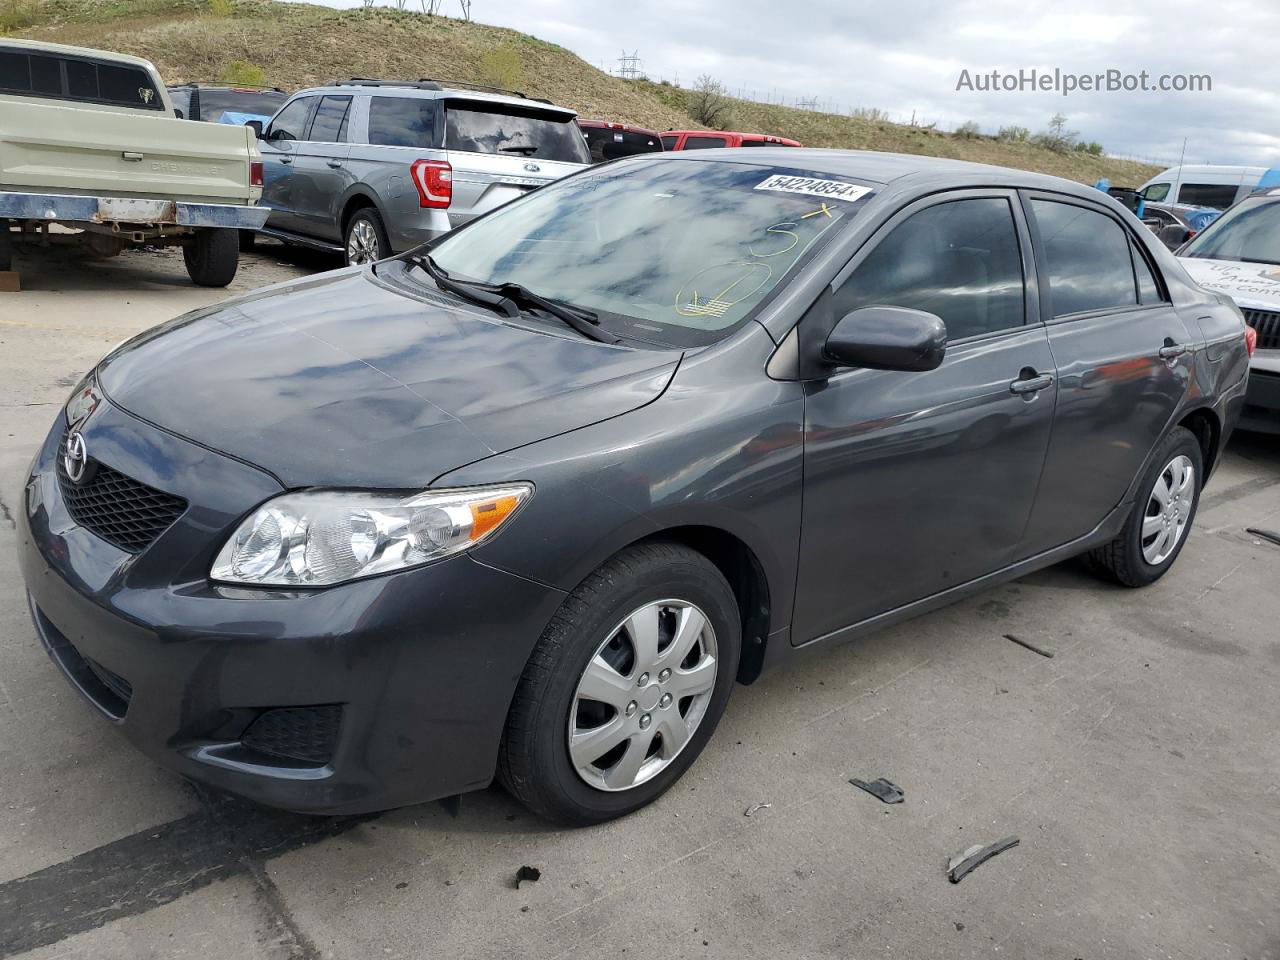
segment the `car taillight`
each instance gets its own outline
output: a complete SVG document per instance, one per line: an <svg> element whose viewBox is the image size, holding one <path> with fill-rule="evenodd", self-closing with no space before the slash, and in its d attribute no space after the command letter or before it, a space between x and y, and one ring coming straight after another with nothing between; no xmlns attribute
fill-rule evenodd
<svg viewBox="0 0 1280 960"><path fill-rule="evenodd" d="M452 174L451 165L445 161L418 159L411 166L411 177L419 195L420 208L449 208L452 197Z"/></svg>
<svg viewBox="0 0 1280 960"><path fill-rule="evenodd" d="M251 161L250 172L250 186L261 187L264 185L264 166L262 161Z"/></svg>
<svg viewBox="0 0 1280 960"><path fill-rule="evenodd" d="M1254 355L1257 345L1257 341L1258 335L1256 329L1246 324L1245 331L1245 342L1248 355L1250 358Z"/></svg>

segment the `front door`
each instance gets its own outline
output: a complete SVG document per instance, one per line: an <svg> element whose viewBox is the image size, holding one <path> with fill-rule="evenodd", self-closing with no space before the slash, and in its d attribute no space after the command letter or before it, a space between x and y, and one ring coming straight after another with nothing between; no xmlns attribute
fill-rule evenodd
<svg viewBox="0 0 1280 960"><path fill-rule="evenodd" d="M299 233L300 223L297 211L298 180L294 178L294 167L298 157L298 147L305 138L312 110L319 97L299 97L286 105L273 119L264 132L264 137L258 144L264 167L264 184L260 203L272 208L266 226Z"/></svg>
<svg viewBox="0 0 1280 960"><path fill-rule="evenodd" d="M1052 424L1056 385L1046 332L1038 317L1037 290L1025 286L1034 269L1023 215L1014 192L997 190L945 195L921 201L894 217L833 285L834 317L873 304L904 306L937 314L947 324L949 345L941 367L920 373L851 369L806 384L803 522L793 634L796 644L812 640L1002 568L1012 562L1034 502Z"/></svg>
<svg viewBox="0 0 1280 960"><path fill-rule="evenodd" d="M340 199L353 181L347 167L347 158L351 148L347 140L348 115L352 98L348 96L325 95L315 110L305 141L298 142L292 176L295 184L292 199L296 231L334 242L342 241L337 205Z"/></svg>
<svg viewBox="0 0 1280 960"><path fill-rule="evenodd" d="M1058 408L1038 502L1027 531L1023 552L1026 557L1061 545L1089 534L1122 500L1189 389L1194 353L1200 346L1172 306L1145 249L1110 209L1057 195L1033 195L1025 198L1040 268L1040 299L1058 374Z"/></svg>

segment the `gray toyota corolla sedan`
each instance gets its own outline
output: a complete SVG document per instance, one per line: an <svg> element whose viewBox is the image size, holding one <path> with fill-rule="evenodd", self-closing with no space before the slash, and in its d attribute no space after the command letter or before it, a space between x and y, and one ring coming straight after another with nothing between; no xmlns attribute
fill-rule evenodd
<svg viewBox="0 0 1280 960"><path fill-rule="evenodd" d="M668 790L707 746L734 686L804 649L842 641L1078 554L1118 583L1141 587L1164 575L1186 543L1199 496L1241 409L1248 362L1245 323L1229 300L1199 288L1143 225L1102 193L1057 178L926 158L788 148L629 157L549 185L407 255L234 297L146 332L109 354L74 392L33 462L19 519L21 563L38 632L55 663L98 710L140 748L180 773L273 805L310 812L355 812L405 804L502 783L536 812L563 823L588 824L631 812Z"/></svg>

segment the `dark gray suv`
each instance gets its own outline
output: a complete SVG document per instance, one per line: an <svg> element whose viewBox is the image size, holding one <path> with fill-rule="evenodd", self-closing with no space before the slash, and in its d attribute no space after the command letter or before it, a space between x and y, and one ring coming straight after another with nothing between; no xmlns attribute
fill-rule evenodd
<svg viewBox="0 0 1280 960"><path fill-rule="evenodd" d="M521 95L459 89L429 80L410 83L356 79L342 84L298 91L263 128L260 149L266 173L261 203L273 209L262 234L313 247L343 252L348 265L370 262L426 242L493 208L589 164L590 157L572 111Z"/></svg>
<svg viewBox="0 0 1280 960"><path fill-rule="evenodd" d="M1200 494L1242 409L1249 355L1244 321L1226 297L1203 290L1140 222L1099 191L1055 178L930 158L767 147L654 154L606 163L517 200L415 252L227 300L143 334L112 352L74 393L34 460L17 518L20 561L38 631L58 667L137 746L181 773L280 807L354 813L483 788L495 776L534 810L565 823L593 823L635 810L672 786L707 745L735 686L812 646L841 642L1078 554L1111 579L1136 588L1165 575L1188 539Z"/></svg>

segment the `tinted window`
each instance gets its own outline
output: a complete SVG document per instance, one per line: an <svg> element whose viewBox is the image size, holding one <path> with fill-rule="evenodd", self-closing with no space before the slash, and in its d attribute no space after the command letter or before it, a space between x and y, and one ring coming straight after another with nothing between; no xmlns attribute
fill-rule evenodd
<svg viewBox="0 0 1280 960"><path fill-rule="evenodd" d="M1280 264L1280 202L1260 197L1245 200L1225 213L1203 232L1197 235L1183 252L1181 256L1272 264Z"/></svg>
<svg viewBox="0 0 1280 960"><path fill-rule="evenodd" d="M0 52L0 90L84 101L149 109L162 109L162 100L148 73L140 68L99 62L88 59L20 53L9 50ZM63 74L64 64L66 68L65 84Z"/></svg>
<svg viewBox="0 0 1280 960"><path fill-rule="evenodd" d="M181 111L183 116L188 119L193 119L190 114L190 106L191 92L190 88L171 88L169 92L171 100L175 109Z"/></svg>
<svg viewBox="0 0 1280 960"><path fill-rule="evenodd" d="M1024 284L1016 228L1009 202L1002 198L978 198L952 201L929 207L904 220L879 244L835 293L837 317L863 306L890 305L923 310L943 318L950 341L1024 324Z"/></svg>
<svg viewBox="0 0 1280 960"><path fill-rule="evenodd" d="M427 148L439 147L434 129L435 102L431 100L387 97L371 97L369 113L369 144Z"/></svg>
<svg viewBox="0 0 1280 960"><path fill-rule="evenodd" d="M249 115L242 119L235 118L236 123L251 119L269 119L287 99L287 95L273 91L219 90L206 88L199 91L199 120L209 122L231 122L232 118L223 119L225 113Z"/></svg>
<svg viewBox="0 0 1280 960"><path fill-rule="evenodd" d="M274 119L269 128L270 139L289 140L299 140L303 138L308 114L316 98L312 97L304 97L290 102Z"/></svg>
<svg viewBox="0 0 1280 960"><path fill-rule="evenodd" d="M1137 301L1133 269L1129 254L1129 241L1122 227L1107 215L1075 205L1045 200L1032 200L1031 204L1038 224L1049 281L1052 316L1061 316L1074 313L1135 305Z"/></svg>
<svg viewBox="0 0 1280 960"><path fill-rule="evenodd" d="M781 144L772 144L767 141L760 139L746 139L744 138L739 146L744 147L765 147L779 145Z"/></svg>
<svg viewBox="0 0 1280 960"><path fill-rule="evenodd" d="M721 148L726 146L727 142L726 138L715 136L690 136L686 138L683 149Z"/></svg>
<svg viewBox="0 0 1280 960"><path fill-rule="evenodd" d="M1154 202L1164 201L1168 196L1171 184L1167 182L1150 184L1145 190L1144 195L1146 200Z"/></svg>
<svg viewBox="0 0 1280 960"><path fill-rule="evenodd" d="M679 138L677 135L665 135L661 137L664 150L670 150L674 149Z"/></svg>
<svg viewBox="0 0 1280 960"><path fill-rule="evenodd" d="M487 109L478 105L459 106L451 103L446 106L446 148L452 150L580 163L590 163L590 155L574 118L533 112L524 113L504 108Z"/></svg>
<svg viewBox="0 0 1280 960"><path fill-rule="evenodd" d="M1179 203L1224 209L1233 203L1238 189L1238 185L1226 184L1199 184L1185 183L1180 187L1177 199Z"/></svg>
<svg viewBox="0 0 1280 960"><path fill-rule="evenodd" d="M317 142L341 142L344 124L351 98L346 96L327 96L322 99L313 119L308 139Z"/></svg>
<svg viewBox="0 0 1280 960"><path fill-rule="evenodd" d="M162 107L161 99L148 74L140 68L100 63L97 67L98 77L99 98L102 102L135 106L144 106L158 109Z"/></svg>
<svg viewBox="0 0 1280 960"><path fill-rule="evenodd" d="M29 59L31 75L31 90L36 93L47 94L58 96L62 95L61 75L59 61L52 57L37 55L31 55Z"/></svg>
<svg viewBox="0 0 1280 960"><path fill-rule="evenodd" d="M95 99L99 96L97 70L94 64L83 61L68 60L66 64L67 70L67 92L70 97L83 99Z"/></svg>
<svg viewBox="0 0 1280 960"><path fill-rule="evenodd" d="M1136 245L1133 249L1134 262L1137 278L1140 302L1146 304L1162 302L1160 291L1151 267Z"/></svg>
<svg viewBox="0 0 1280 960"><path fill-rule="evenodd" d="M656 136L645 135L629 131L590 127L582 130L590 151L593 162L602 162L636 154L661 151L663 145Z"/></svg>

